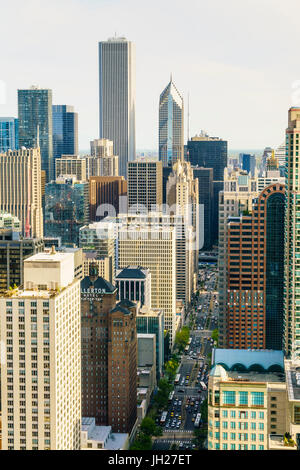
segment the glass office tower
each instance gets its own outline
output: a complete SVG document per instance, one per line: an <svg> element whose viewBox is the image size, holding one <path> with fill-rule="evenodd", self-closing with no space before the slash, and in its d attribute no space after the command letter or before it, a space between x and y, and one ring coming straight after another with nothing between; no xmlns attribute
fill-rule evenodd
<svg viewBox="0 0 300 470"><path fill-rule="evenodd" d="M45 237L60 237L62 245L72 247L79 244L79 229L88 222L88 182L78 182L71 179L63 179L46 184L45 191Z"/></svg>
<svg viewBox="0 0 300 470"><path fill-rule="evenodd" d="M52 135L52 90L46 89L42 89L34 86L29 89L23 90L18 90L18 106L19 128L19 147L34 148L40 147L41 155L41 167L46 173L46 180L49 181L54 178L53 152Z"/></svg>
<svg viewBox="0 0 300 470"><path fill-rule="evenodd" d="M173 84L172 77L169 83L160 95L159 106L159 160L163 162L163 167L171 166L177 160L182 158L184 150L184 136L183 132L184 114L183 100L174 83Z"/></svg>
<svg viewBox="0 0 300 470"><path fill-rule="evenodd" d="M9 150L18 150L19 146L18 125L18 119L11 117L0 117L0 152L6 152Z"/></svg>
<svg viewBox="0 0 300 470"><path fill-rule="evenodd" d="M53 127L53 158L55 163L56 158L59 158L63 155L78 155L78 113L74 113L74 107L66 105L52 105Z"/></svg>

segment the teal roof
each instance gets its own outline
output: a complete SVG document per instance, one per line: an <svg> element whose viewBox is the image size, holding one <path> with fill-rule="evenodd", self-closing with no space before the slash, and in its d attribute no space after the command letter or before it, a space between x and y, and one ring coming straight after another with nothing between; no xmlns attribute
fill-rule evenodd
<svg viewBox="0 0 300 470"><path fill-rule="evenodd" d="M270 367L279 366L284 372L284 355L282 351L272 350L254 350L232 349L217 349L219 348L213 350L212 359L212 365L220 364L228 370L231 370L234 366L238 364L243 366L247 369L252 368L258 365L262 367L266 372Z"/></svg>

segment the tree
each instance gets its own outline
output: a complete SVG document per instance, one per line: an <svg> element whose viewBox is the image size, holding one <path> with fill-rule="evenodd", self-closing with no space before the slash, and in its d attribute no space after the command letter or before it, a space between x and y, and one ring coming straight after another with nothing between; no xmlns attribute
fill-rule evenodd
<svg viewBox="0 0 300 470"><path fill-rule="evenodd" d="M211 335L212 338L216 343L218 346L218 342L219 334L218 329L214 329L212 333L212 337Z"/></svg>
<svg viewBox="0 0 300 470"><path fill-rule="evenodd" d="M183 350L186 346L188 343L190 335L190 331L189 327L185 326L182 329L176 333L175 340L175 345L179 350Z"/></svg>
<svg viewBox="0 0 300 470"><path fill-rule="evenodd" d="M148 417L146 417L142 420L140 428L143 433L150 436L154 435L156 430L156 426L154 420Z"/></svg>
<svg viewBox="0 0 300 470"><path fill-rule="evenodd" d="M158 387L158 391L155 396L154 400L157 404L160 407L164 407L168 404L168 400L169 394L172 389L172 385L165 379L161 379L159 382Z"/></svg>
<svg viewBox="0 0 300 470"><path fill-rule="evenodd" d="M130 447L130 450L151 450L152 448L152 441L151 437L141 432L139 432L134 442Z"/></svg>

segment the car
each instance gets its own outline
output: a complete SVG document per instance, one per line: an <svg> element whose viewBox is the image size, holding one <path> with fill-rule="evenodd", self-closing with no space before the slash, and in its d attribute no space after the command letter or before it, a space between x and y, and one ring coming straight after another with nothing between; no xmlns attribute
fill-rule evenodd
<svg viewBox="0 0 300 470"><path fill-rule="evenodd" d="M183 389L179 389L178 392L179 393L184 393L184 390Z"/></svg>

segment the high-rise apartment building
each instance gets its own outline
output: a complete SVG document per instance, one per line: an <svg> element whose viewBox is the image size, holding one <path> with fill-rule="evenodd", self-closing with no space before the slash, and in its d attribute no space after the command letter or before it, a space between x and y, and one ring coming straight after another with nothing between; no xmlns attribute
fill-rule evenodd
<svg viewBox="0 0 300 470"><path fill-rule="evenodd" d="M127 195L127 182L123 176L107 177L96 176L89 179L89 207L90 221L92 222L101 220L107 215L118 215L121 207L121 198ZM113 210L115 214L111 214Z"/></svg>
<svg viewBox="0 0 300 470"><path fill-rule="evenodd" d="M293 354L297 356L300 354L300 307L299 303L300 277L300 235L298 226L300 222L300 184L298 179L299 153L300 117L300 108L293 107L289 109L288 122L288 127L286 131L286 200L285 223L285 328L285 351L290 356Z"/></svg>
<svg viewBox="0 0 300 470"><path fill-rule="evenodd" d="M183 99L176 87L171 77L170 81L161 94L159 101L159 159L162 163L164 167L171 165L179 159L183 158L184 154L184 110Z"/></svg>
<svg viewBox="0 0 300 470"><path fill-rule="evenodd" d="M0 213L0 290L7 290L11 287L17 286L22 286L24 281L24 270L23 268L24 260L29 257L44 250L44 241L40 238L23 238L21 235L21 229L19 220L7 213Z"/></svg>
<svg viewBox="0 0 300 470"><path fill-rule="evenodd" d="M227 347L237 349L269 349L282 350L283 344L284 310L283 294L284 280L284 220L285 190L284 185L277 184L268 187L263 190L253 204L251 214L246 212L242 213L237 217L229 217L227 227L227 243L226 318L226 325Z"/></svg>
<svg viewBox="0 0 300 470"><path fill-rule="evenodd" d="M41 169L45 170L47 181L54 179L53 147L52 130L52 90L46 89L41 89L33 85L30 89L22 90L18 90L18 107L19 129L19 148L24 147L30 149L40 147L41 157Z"/></svg>
<svg viewBox="0 0 300 470"><path fill-rule="evenodd" d="M128 212L144 212L155 211L160 210L163 202L162 191L162 162L143 158L139 158L138 160L128 163Z"/></svg>
<svg viewBox="0 0 300 470"><path fill-rule="evenodd" d="M0 117L0 153L5 152L9 150L17 150L19 147L19 133L18 126L19 128L18 119L11 117Z"/></svg>
<svg viewBox="0 0 300 470"><path fill-rule="evenodd" d="M135 159L135 79L135 47L133 43L123 38L117 38L115 37L99 43L99 137L113 141L114 149L115 154L119 156L119 174L126 178L127 174L127 162Z"/></svg>
<svg viewBox="0 0 300 470"><path fill-rule="evenodd" d="M87 169L87 179L93 176L119 176L119 157L116 155L114 155L113 148L113 141L106 139L95 139L90 142L91 150L91 155L85 157Z"/></svg>
<svg viewBox="0 0 300 470"><path fill-rule="evenodd" d="M80 281L74 279L74 268L73 253L57 253L53 251L37 254L24 261L24 288L11 290L0 296L1 327L0 336L6 352L6 361L1 367L2 435L2 448L11 450L80 450L81 416L81 355L80 332Z"/></svg>
<svg viewBox="0 0 300 470"><path fill-rule="evenodd" d="M22 234L27 238L42 238L43 234L43 222L41 184L41 163L40 148L33 149L21 149L17 151L9 151L0 155L0 211L8 212L15 216L20 220L22 227Z"/></svg>
<svg viewBox="0 0 300 470"><path fill-rule="evenodd" d="M227 226L229 217L238 217L242 213L248 213L252 212L252 207L253 201L258 195L258 186L257 177L253 178L244 171L239 169L230 173L226 167L224 173L224 190L219 193L219 240L218 263L219 277L218 281L219 301L219 343L220 347L226 347L226 333L227 285L227 270L228 264L227 255L228 257L227 243L228 233Z"/></svg>
<svg viewBox="0 0 300 470"><path fill-rule="evenodd" d="M78 113L74 112L74 107L66 105L52 105L52 115L53 123L52 121L53 135L53 155L54 165L57 158L59 158L63 155L78 155Z"/></svg>

